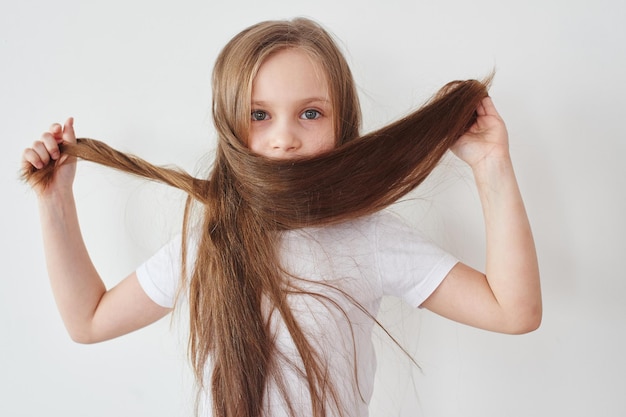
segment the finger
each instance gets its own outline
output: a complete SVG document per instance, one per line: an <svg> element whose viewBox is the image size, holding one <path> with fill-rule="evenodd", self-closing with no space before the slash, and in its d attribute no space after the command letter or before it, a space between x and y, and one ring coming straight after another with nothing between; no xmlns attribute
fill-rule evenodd
<svg viewBox="0 0 626 417"><path fill-rule="evenodd" d="M43 144L47 153L51 159L56 160L60 157L59 145L56 138L54 137L52 133L44 133L41 138L41 141Z"/></svg>
<svg viewBox="0 0 626 417"><path fill-rule="evenodd" d="M73 117L69 117L66 121L63 127L63 132L62 137L64 142L72 143L76 143L77 142L73 125L74 121Z"/></svg>
<svg viewBox="0 0 626 417"><path fill-rule="evenodd" d="M500 117L500 116L491 97L486 97L482 100L481 105L482 109L483 107L484 115L491 115L495 116Z"/></svg>
<svg viewBox="0 0 626 417"><path fill-rule="evenodd" d="M485 108L483 104L484 98L478 105L476 109L476 113L480 118L480 116L484 116L486 115L486 111Z"/></svg>
<svg viewBox="0 0 626 417"><path fill-rule="evenodd" d="M61 141L62 139L62 134L63 130L62 126L58 123L55 123L51 125L49 129L49 133L53 135L53 136L57 141Z"/></svg>
<svg viewBox="0 0 626 417"><path fill-rule="evenodd" d="M44 168L45 164L41 159L38 153L32 148L28 148L24 150L22 158L22 166L26 169L28 169L30 165L36 168L39 169Z"/></svg>
<svg viewBox="0 0 626 417"><path fill-rule="evenodd" d="M32 164L37 167L41 168L49 163L51 159L50 154L47 149L43 141L36 141L30 149L36 154L36 160L42 163L39 165Z"/></svg>

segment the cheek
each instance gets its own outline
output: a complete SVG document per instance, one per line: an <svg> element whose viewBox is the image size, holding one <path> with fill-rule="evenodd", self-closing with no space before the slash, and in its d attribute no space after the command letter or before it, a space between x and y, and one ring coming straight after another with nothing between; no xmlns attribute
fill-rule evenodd
<svg viewBox="0 0 626 417"><path fill-rule="evenodd" d="M256 123L250 123L250 124L247 130L247 144L250 149L254 147L258 148L263 142L265 137L267 136L267 132L264 131L263 126Z"/></svg>
<svg viewBox="0 0 626 417"><path fill-rule="evenodd" d="M336 147L336 142L334 129L331 123L324 129L324 133L319 136L319 149L322 151L327 151L332 149Z"/></svg>
<svg viewBox="0 0 626 417"><path fill-rule="evenodd" d="M258 142L254 142L254 141L249 144L249 148L251 152L258 155L265 156L266 154L266 149Z"/></svg>
<svg viewBox="0 0 626 417"><path fill-rule="evenodd" d="M255 153L259 153L259 152L262 148L262 141L260 135L251 131L250 131L248 135L247 145L250 150Z"/></svg>
<svg viewBox="0 0 626 417"><path fill-rule="evenodd" d="M335 141L332 137L331 135L324 140L319 142L317 147L319 152L325 152L331 150L335 148Z"/></svg>

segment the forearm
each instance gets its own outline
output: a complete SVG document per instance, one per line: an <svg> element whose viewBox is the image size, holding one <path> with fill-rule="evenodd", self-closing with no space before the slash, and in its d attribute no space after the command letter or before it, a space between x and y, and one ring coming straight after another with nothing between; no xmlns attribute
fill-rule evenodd
<svg viewBox="0 0 626 417"><path fill-rule="evenodd" d="M89 333L95 311L106 289L95 268L92 263L84 243L80 229L73 194L69 192L39 198L39 208L47 267L52 290L59 310L66 327L73 340L80 341L89 340Z"/></svg>
<svg viewBox="0 0 626 417"><path fill-rule="evenodd" d="M484 213L487 243L486 274L489 285L506 321L516 333L531 330L539 325L541 318L541 293L537 257L531 229L510 158L507 156L499 158L487 158L475 165L473 169Z"/></svg>

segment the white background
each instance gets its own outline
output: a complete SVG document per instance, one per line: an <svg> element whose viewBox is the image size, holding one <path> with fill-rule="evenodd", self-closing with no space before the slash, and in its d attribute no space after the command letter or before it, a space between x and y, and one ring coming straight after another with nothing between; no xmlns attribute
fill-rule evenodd
<svg viewBox="0 0 626 417"><path fill-rule="evenodd" d="M509 128L513 158L535 235L540 261L545 309L541 329L524 337L493 334L452 323L426 312L410 310L389 299L381 317L412 352L422 368L415 370L384 336L375 336L381 352L376 394L371 407L373 416L626 416L626 279L623 267L626 202L626 97L626 2L621 0L569 1L336 1L238 1L59 0L3 1L0 7L0 120L2 124L0 249L3 272L0 279L0 416L190 416L193 393L185 356L185 339L167 319L124 338L92 346L76 345L66 334L55 307L45 273L35 195L16 179L21 154L52 122L75 116L78 135L96 138L160 164L175 164L192 171L207 164L214 141L210 117L210 72L218 50L238 31L257 21L303 15L319 21L339 38L354 72L361 93L366 131L403 116L451 79L481 77L496 67L497 73L491 93ZM83 232L94 261L109 287L125 276L179 229L181 194L82 162L75 186ZM400 210L426 234L472 266L483 267L484 241L481 213L470 171L450 157L412 200L401 204Z"/></svg>

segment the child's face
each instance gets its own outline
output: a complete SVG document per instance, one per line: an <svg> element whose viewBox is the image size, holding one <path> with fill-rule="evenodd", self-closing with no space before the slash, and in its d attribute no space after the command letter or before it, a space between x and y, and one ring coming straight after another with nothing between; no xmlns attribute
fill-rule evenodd
<svg viewBox="0 0 626 417"><path fill-rule="evenodd" d="M253 82L251 102L251 118L248 138L248 146L255 153L269 158L278 159L313 156L331 149L335 146L335 135L333 125L334 116L325 72L304 52L298 49L287 49L278 52L266 59L261 66Z"/></svg>

